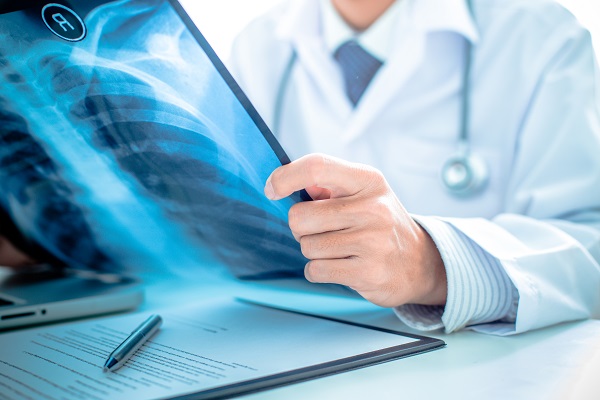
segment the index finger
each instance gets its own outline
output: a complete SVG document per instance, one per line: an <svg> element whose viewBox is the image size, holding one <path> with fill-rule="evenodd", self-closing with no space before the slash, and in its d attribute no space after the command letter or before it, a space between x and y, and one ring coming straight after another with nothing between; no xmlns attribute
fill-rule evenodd
<svg viewBox="0 0 600 400"><path fill-rule="evenodd" d="M291 163L278 168L273 172L267 181L265 188L265 195L272 200L278 200L288 196L297 191L308 188L315 187L328 189L331 193L331 198L352 196L358 193L371 184L375 177L379 178L380 174L375 170L365 165L352 163L333 157L320 154L310 154Z"/></svg>

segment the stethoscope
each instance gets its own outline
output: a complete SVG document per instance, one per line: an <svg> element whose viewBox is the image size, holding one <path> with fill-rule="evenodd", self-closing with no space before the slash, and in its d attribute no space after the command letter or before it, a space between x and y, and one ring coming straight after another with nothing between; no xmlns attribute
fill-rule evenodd
<svg viewBox="0 0 600 400"><path fill-rule="evenodd" d="M469 41L465 53L465 66L463 72L463 77L461 101L460 128L460 134L458 139L457 152L447 159L444 163L441 170L441 178L442 184L449 193L457 197L467 197L476 195L484 189L489 179L489 172L485 161L476 154L472 154L469 141L470 101L470 80L472 61L472 45ZM298 57L293 49L291 55L282 76L276 98L274 112L273 125L275 132L279 132L287 88L290 86L291 76Z"/></svg>

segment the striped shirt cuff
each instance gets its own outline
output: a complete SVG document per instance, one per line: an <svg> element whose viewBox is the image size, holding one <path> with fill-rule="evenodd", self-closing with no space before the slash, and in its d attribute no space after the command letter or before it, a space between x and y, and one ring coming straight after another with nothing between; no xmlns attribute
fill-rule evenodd
<svg viewBox="0 0 600 400"><path fill-rule="evenodd" d="M448 286L446 306L427 306L412 304L404 305L394 309L399 318L410 327L421 330L431 330L443 328L448 333L461 329L467 326L499 321L507 323L514 323L518 304L518 293L499 261L490 255L465 235L447 223L434 217L412 216L429 233L439 250L446 269ZM486 328L477 330L486 332Z"/></svg>

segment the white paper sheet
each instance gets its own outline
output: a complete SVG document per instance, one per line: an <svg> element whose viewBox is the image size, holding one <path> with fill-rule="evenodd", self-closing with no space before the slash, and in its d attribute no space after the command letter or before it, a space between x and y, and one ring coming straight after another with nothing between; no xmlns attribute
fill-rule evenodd
<svg viewBox="0 0 600 400"><path fill-rule="evenodd" d="M161 312L164 322L161 330L128 361L124 367L114 372L103 373L102 367L108 355L149 313L104 318L88 321L7 333L0 336L0 398L15 399L128 399L161 398L187 394L375 351L417 341L411 338L248 304L231 299L205 303L193 308Z"/></svg>

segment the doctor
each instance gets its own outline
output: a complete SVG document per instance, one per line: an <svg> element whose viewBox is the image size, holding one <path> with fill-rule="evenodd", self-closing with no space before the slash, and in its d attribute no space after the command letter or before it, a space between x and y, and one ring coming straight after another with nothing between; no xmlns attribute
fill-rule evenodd
<svg viewBox="0 0 600 400"><path fill-rule="evenodd" d="M465 327L488 333L512 334L571 320L600 317L600 87L590 36L565 9L549 0L288 0L250 25L236 40L230 65L234 75L295 162L275 170L264 188L267 196L275 201L305 187L317 201L294 205L288 222L308 259L305 276L310 282L331 282L347 285L372 302L393 309L406 324L422 330L444 328L448 333Z"/></svg>

